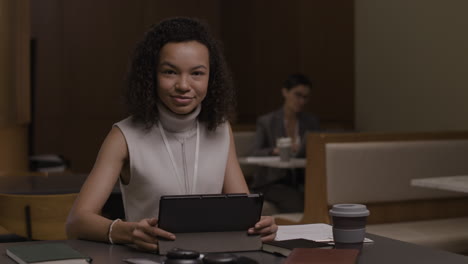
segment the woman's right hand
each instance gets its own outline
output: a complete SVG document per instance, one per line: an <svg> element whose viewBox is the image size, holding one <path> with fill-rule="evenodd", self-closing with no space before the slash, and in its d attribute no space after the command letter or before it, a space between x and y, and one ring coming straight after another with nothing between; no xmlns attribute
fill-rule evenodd
<svg viewBox="0 0 468 264"><path fill-rule="evenodd" d="M136 225L132 232L132 239L134 244L140 249L146 251L150 251L154 252L158 250L158 237L160 237L172 240L176 239L175 235L171 233L161 229L157 227L158 219L154 218L148 218L140 221Z"/></svg>
<svg viewBox="0 0 468 264"><path fill-rule="evenodd" d="M274 147L271 153L271 155L276 156L280 155L279 154L279 148L275 147L275 149Z"/></svg>

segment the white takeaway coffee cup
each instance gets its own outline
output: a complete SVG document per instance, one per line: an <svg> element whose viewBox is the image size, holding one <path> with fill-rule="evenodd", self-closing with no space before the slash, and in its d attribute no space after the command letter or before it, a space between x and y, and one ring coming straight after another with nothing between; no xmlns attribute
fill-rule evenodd
<svg viewBox="0 0 468 264"><path fill-rule="evenodd" d="M363 242L365 237L365 229L368 217L370 213L366 206L361 204L336 204L328 211L332 219L333 231L333 237L336 248L347 248L362 249Z"/></svg>
<svg viewBox="0 0 468 264"><path fill-rule="evenodd" d="M276 145L279 151L280 160L283 161L289 161L292 155L292 139L289 137L282 137L277 139Z"/></svg>

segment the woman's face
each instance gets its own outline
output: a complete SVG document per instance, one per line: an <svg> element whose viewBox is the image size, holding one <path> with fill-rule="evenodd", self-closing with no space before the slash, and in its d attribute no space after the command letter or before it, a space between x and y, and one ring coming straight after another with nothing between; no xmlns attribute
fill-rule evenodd
<svg viewBox="0 0 468 264"><path fill-rule="evenodd" d="M285 88L282 89L283 96L285 100L285 107L292 111L293 112L298 113L303 111L306 104L309 98L310 92L310 87L302 84L293 87L289 90Z"/></svg>
<svg viewBox="0 0 468 264"><path fill-rule="evenodd" d="M165 44L160 51L160 57L157 66L157 83L158 81L157 92L159 97L163 104L173 112L179 114L187 114L193 111L202 101L205 97L207 92L210 69L209 68L209 52L206 46L196 41L189 41L187 42L173 42Z"/></svg>

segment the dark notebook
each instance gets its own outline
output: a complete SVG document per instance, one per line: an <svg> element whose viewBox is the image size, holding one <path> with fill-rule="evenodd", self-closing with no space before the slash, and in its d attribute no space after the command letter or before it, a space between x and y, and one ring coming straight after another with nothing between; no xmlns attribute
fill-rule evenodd
<svg viewBox="0 0 468 264"><path fill-rule="evenodd" d="M302 239L292 239L288 240L276 241L264 242L262 246L262 250L267 252L280 254L284 256L288 256L294 248L333 248L333 246L329 244L301 238Z"/></svg>
<svg viewBox="0 0 468 264"><path fill-rule="evenodd" d="M330 264L355 264L357 263L359 251L355 249L328 249L306 248L294 248L283 264L307 264L311 263Z"/></svg>
<svg viewBox="0 0 468 264"><path fill-rule="evenodd" d="M37 263L72 263L74 264L81 263L85 264L91 262L91 258L77 251L66 244L62 243L39 243L37 244L19 244L7 247L6 252L7 255L18 263L22 264Z"/></svg>

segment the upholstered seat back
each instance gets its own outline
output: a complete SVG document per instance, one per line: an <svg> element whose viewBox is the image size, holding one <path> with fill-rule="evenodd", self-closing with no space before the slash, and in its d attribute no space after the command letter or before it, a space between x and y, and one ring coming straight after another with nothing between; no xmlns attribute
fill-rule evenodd
<svg viewBox="0 0 468 264"><path fill-rule="evenodd" d="M255 131L239 131L237 132L233 132L234 142L235 142L236 152L238 157L245 157L249 156L253 146L255 138ZM255 165L241 164L241 168L245 177L248 179L253 175L256 169Z"/></svg>
<svg viewBox="0 0 468 264"><path fill-rule="evenodd" d="M468 140L437 140L419 141L391 141L326 143L326 168L328 203L332 204L341 203L368 203L413 200L432 198L442 198L462 196L467 194L410 186L410 180L417 178L437 177L461 175L468 175Z"/></svg>

